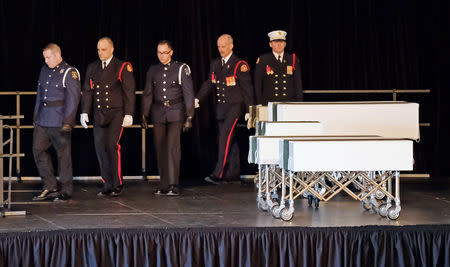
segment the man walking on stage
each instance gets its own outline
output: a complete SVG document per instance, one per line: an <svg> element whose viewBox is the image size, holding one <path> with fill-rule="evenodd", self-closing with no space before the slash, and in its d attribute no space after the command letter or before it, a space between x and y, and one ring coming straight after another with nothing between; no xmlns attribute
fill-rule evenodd
<svg viewBox="0 0 450 267"><path fill-rule="evenodd" d="M270 41L268 45L272 48L272 52L261 55L256 62L254 77L255 92L257 104L267 105L268 102L295 101L303 101L303 98L301 72L299 58L294 54L286 53L284 50L286 46L286 37L287 33L284 31L279 30L268 33Z"/></svg>
<svg viewBox="0 0 450 267"><path fill-rule="evenodd" d="M71 199L73 191L73 180L71 150L71 131L75 122L75 118L80 98L80 76L77 69L67 64L62 58L60 47L57 44L51 43L43 49L43 55L46 65L42 67L39 78L37 92L36 102L34 110L34 126L32 150L38 171L43 180L44 184L43 190L40 195L34 197L33 200L38 201L54 198L54 201ZM55 148L58 160L58 173L60 177L61 187L58 193L58 187L50 155L48 151L51 145Z"/></svg>
<svg viewBox="0 0 450 267"><path fill-rule="evenodd" d="M154 143L156 151L158 167L161 183L160 188L155 191L155 194L173 196L179 195L179 179L181 152L180 138L181 130L188 130L192 125L191 121L194 113L194 94L191 73L189 66L184 63L172 60L173 51L172 46L169 41L163 40L158 43L157 50L157 55L160 63L150 67L146 76L146 83L142 99L142 127L146 130L149 113L150 113L154 127Z"/></svg>
<svg viewBox="0 0 450 267"><path fill-rule="evenodd" d="M223 181L239 179L240 173L240 168L239 147L235 135L235 131L237 122L244 112L248 110L248 106L253 104L253 89L248 63L233 54L233 40L231 36L227 34L223 34L218 38L217 43L219 53L221 57L213 61L210 66L209 79L203 83L200 91L199 91L195 100L196 104L212 91L216 93L215 103L216 119L218 126L218 160L214 170L209 176L205 177L205 181L215 184L219 184Z"/></svg>
<svg viewBox="0 0 450 267"><path fill-rule="evenodd" d="M121 194L123 187L123 182L121 170L121 147L119 143L123 132L123 128L131 126L133 122L132 116L134 112L135 102L135 81L131 64L128 62L124 62L113 56L114 48L112 40L108 37L103 37L98 41L97 48L99 60L93 62L87 67L86 76L83 87L82 104L82 112L80 116L80 121L84 128L87 128L87 122L89 122L89 114L93 113L94 135L94 140L97 157L99 162L103 186L102 190L96 195L101 196L117 196Z"/></svg>

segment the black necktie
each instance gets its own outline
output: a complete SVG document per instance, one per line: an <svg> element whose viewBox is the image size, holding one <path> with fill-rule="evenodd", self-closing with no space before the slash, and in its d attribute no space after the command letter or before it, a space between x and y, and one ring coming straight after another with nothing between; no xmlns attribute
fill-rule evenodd
<svg viewBox="0 0 450 267"><path fill-rule="evenodd" d="M107 68L105 67L107 66L105 60L103 63L103 69Z"/></svg>
<svg viewBox="0 0 450 267"><path fill-rule="evenodd" d="M226 65L225 64L225 59L222 58L222 66Z"/></svg>
<svg viewBox="0 0 450 267"><path fill-rule="evenodd" d="M278 60L281 64L282 63L281 59L281 55L278 55Z"/></svg>

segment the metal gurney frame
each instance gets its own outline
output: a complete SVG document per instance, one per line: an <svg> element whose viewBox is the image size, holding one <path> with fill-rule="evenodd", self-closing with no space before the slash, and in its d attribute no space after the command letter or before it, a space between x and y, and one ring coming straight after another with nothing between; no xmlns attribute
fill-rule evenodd
<svg viewBox="0 0 450 267"><path fill-rule="evenodd" d="M381 216L394 220L398 218L401 210L400 199L400 186L399 182L400 170L411 170L413 165L412 150L412 140L402 139L372 138L365 140L361 139L321 140L283 140L279 142L283 144L283 160L280 164L282 180L282 189L280 205L273 205L271 215L276 215L287 221L292 219L294 211L294 200L306 192L310 193L319 200L328 201L341 191L345 192L355 199L362 202L363 208L375 210ZM321 142L324 141L334 143L350 143L355 142L352 151L347 158L351 159L359 156L350 155L367 147L357 148L363 144L373 148L379 146L378 151L369 151L375 154L371 160L358 162L351 162L340 167L333 166L338 170L334 171L327 169L334 164L320 163L316 166L309 167L307 162L303 167L295 163L303 161L295 158L296 148L293 148L293 143L305 144L309 142ZM389 146L393 148L386 153L394 153L393 158L399 158L396 162L390 158L380 159L379 154ZM316 189L318 185L325 190L319 193ZM386 202L382 204L378 201L386 196ZM351 184L359 194L348 188ZM345 171L345 169L361 169L357 171ZM289 187L289 196L286 195L286 187ZM395 182L394 188L391 184L394 178ZM374 158L379 157L378 163ZM288 198L289 206L285 203ZM310 162L317 162L313 158ZM325 166L317 167L321 164Z"/></svg>

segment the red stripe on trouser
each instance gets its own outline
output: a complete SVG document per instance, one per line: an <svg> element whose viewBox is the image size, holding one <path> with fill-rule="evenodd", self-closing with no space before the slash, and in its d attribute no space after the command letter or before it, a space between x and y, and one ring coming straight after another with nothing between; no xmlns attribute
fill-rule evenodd
<svg viewBox="0 0 450 267"><path fill-rule="evenodd" d="M121 168L121 152L120 154L121 147L119 143L123 130L123 127L122 127L119 137L117 141L117 145L118 147L117 151L118 157L118 175L120 183L120 185L122 185Z"/></svg>
<svg viewBox="0 0 450 267"><path fill-rule="evenodd" d="M228 136L226 148L225 153L222 169L222 170L219 176L220 180L222 178L224 169L226 163L227 157L229 146L230 141L232 133L234 129L237 122L238 118L236 118L234 123L232 127Z"/></svg>

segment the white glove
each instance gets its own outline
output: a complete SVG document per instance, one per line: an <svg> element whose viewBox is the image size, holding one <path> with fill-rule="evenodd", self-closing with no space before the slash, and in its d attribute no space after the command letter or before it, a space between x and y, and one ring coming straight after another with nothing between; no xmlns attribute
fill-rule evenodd
<svg viewBox="0 0 450 267"><path fill-rule="evenodd" d="M248 121L250 117L250 114L249 113L245 113L245 121Z"/></svg>
<svg viewBox="0 0 450 267"><path fill-rule="evenodd" d="M133 123L133 119L131 115L125 115L123 120L122 127L127 127L132 126Z"/></svg>
<svg viewBox="0 0 450 267"><path fill-rule="evenodd" d="M81 125L85 128L88 128L87 122L89 122L88 114L86 113L81 113L80 116L80 121Z"/></svg>
<svg viewBox="0 0 450 267"><path fill-rule="evenodd" d="M194 106L195 108L199 108L200 107L199 103L199 99L197 98L195 98L194 101Z"/></svg>

